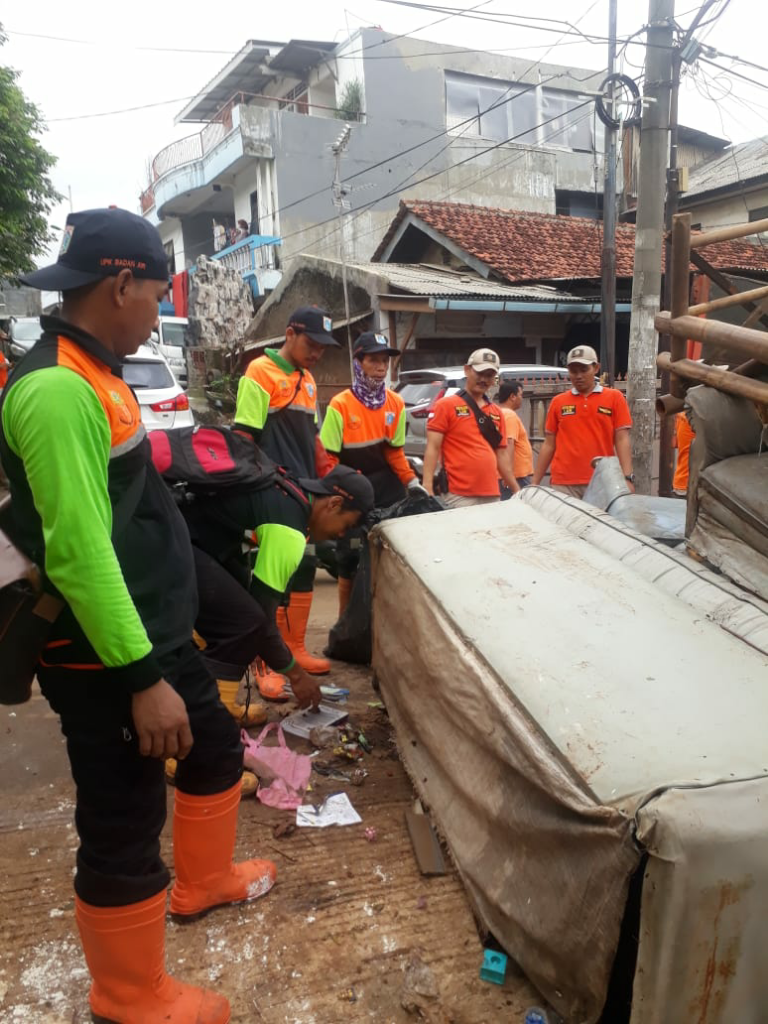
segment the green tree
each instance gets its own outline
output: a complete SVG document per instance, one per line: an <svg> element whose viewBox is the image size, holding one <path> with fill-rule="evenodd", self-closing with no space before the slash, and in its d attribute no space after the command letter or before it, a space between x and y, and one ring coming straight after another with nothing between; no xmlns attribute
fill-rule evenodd
<svg viewBox="0 0 768 1024"><path fill-rule="evenodd" d="M339 119L347 121L363 121L363 85L359 79L352 79L346 83L343 88L338 108L335 115Z"/></svg>
<svg viewBox="0 0 768 1024"><path fill-rule="evenodd" d="M19 74L10 68L0 65L0 279L11 278L35 268L35 256L43 254L51 240L47 217L53 204L61 198L52 185L48 174L56 159L44 149L37 138L43 130L42 118L36 107L28 101L16 82ZM7 40L0 25L0 46Z"/></svg>

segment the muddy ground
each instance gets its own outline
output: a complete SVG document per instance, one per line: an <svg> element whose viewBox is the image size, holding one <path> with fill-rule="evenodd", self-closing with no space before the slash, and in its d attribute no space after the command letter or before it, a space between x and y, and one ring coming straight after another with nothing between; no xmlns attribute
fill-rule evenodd
<svg viewBox="0 0 768 1024"><path fill-rule="evenodd" d="M418 871L403 815L415 797L398 757L386 712L368 705L378 700L368 670L336 663L329 681L351 689L347 710L374 746L359 765L368 773L361 786L313 773L311 800L315 802L331 792L346 791L364 821L361 825L326 829L298 829L286 838L274 838L274 825L295 819L292 813L272 810L251 799L241 803L237 856L268 856L278 865L278 883L269 895L251 905L216 910L197 923L180 926L169 923L167 943L168 968L185 980L209 986L230 997L233 1024L353 1024L364 1021L391 1024L428 1020L436 1024L497 1024L523 1021L525 1009L538 1001L535 992L512 966L502 987L479 980L483 948L460 881L449 864L446 876L426 878ZM89 1020L86 970L74 928L72 876L77 839L73 823L74 798L64 746L56 719L38 693L27 706L0 709L0 767L4 793L0 817L0 866L3 894L0 927L0 1020L5 1024L83 1024ZM401 1005L407 965L416 958L429 966L440 995L424 1002L424 1011L407 1012ZM335 583L320 574L310 631L315 650L321 649L335 615ZM166 826L163 849L172 866L170 828ZM365 828L376 828L376 842L366 841ZM298 741L296 749L312 750Z"/></svg>

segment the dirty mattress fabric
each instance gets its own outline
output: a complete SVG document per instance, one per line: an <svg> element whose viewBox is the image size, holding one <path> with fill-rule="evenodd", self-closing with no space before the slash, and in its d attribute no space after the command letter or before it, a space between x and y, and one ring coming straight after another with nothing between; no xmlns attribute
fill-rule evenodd
<svg viewBox="0 0 768 1024"><path fill-rule="evenodd" d="M730 1013L756 1024L768 1000L768 978L762 964L768 929L762 909L768 904L768 749L764 725L768 712L766 657L616 558L518 500L382 524L373 534L373 662L407 769L451 849L475 909L482 920L565 1020L593 1024L603 1009L632 877L644 857L638 958L631 1024L699 1019L702 993L713 952L712 914L721 906L713 886L719 878L722 900L715 949L734 953L705 996L724 1020Z"/></svg>

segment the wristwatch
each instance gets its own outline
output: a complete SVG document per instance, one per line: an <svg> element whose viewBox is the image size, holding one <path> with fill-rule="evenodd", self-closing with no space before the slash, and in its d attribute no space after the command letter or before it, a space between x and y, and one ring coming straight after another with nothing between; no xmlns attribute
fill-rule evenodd
<svg viewBox="0 0 768 1024"><path fill-rule="evenodd" d="M626 480L633 483L635 482L635 477L634 473L629 473L631 474L625 474L625 480Z"/></svg>

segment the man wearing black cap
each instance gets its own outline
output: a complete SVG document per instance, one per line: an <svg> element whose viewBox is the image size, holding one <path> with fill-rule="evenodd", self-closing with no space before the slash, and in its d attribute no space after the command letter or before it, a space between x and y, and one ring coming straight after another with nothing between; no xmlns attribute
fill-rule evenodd
<svg viewBox="0 0 768 1024"><path fill-rule="evenodd" d="M311 372L328 346L339 346L332 333L332 321L327 312L313 305L296 309L289 319L284 342L280 349L266 349L265 354L251 362L239 384L235 417L235 428L248 430L271 459L299 478L317 478L317 388ZM317 562L314 551L310 546L292 582L289 607L278 611L278 624L287 645L301 667L311 674L324 674L330 670L330 663L307 652L305 642Z"/></svg>
<svg viewBox="0 0 768 1024"><path fill-rule="evenodd" d="M204 656L219 678L239 680L256 654L278 675L278 690L264 696L280 697L286 675L300 704L318 704L321 696L317 681L300 667L280 636L275 617L280 602L304 555L307 539L316 542L340 538L374 508L373 487L364 476L350 468L337 466L325 478L293 480L281 477L269 487L229 494L224 491L211 498L200 497L183 508L195 550L200 607L196 628L207 645ZM252 535L259 548L252 573L242 545L243 535Z"/></svg>
<svg viewBox="0 0 768 1024"><path fill-rule="evenodd" d="M399 354L382 334L366 332L358 337L353 348L353 365L354 379L352 387L331 398L320 436L324 447L333 460L362 472L373 484L376 507L387 507L402 499L406 493L406 488L422 490L415 473L406 460L403 450L405 439L405 406L401 397L385 386L390 356ZM359 557L359 536L339 545L339 615L343 614L348 602Z"/></svg>
<svg viewBox="0 0 768 1024"><path fill-rule="evenodd" d="M159 837L167 814L163 758L179 758L173 834L175 877L170 910L188 920L218 905L251 899L270 890L276 871L269 861L232 862L243 759L238 727L219 701L215 683L191 640L196 608L195 573L189 534L171 495L152 464L136 398L122 378L122 358L136 351L156 325L168 278L165 253L158 232L142 218L116 208L69 214L57 263L24 278L30 286L62 292L61 317L41 317L44 334L11 375L0 404L0 453L12 494L12 533L17 543L45 572L45 585L64 601L36 671L41 690L61 720L77 792L76 820L80 841L75 879L75 913L85 955L93 980L89 1001L95 1017L120 1024L147 1022L228 1024L230 1007L223 996L176 981L165 973L164 944L168 872L161 858Z"/></svg>

